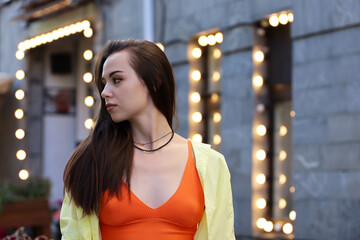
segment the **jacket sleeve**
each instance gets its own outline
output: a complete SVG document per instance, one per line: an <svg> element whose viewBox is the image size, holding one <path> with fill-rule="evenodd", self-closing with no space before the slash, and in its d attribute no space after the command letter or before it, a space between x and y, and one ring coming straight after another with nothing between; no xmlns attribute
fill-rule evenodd
<svg viewBox="0 0 360 240"><path fill-rule="evenodd" d="M84 217L83 213L82 208L77 206L70 198L68 193L66 193L64 199L61 210L60 219L60 227L62 235L62 240L97 240L101 239L101 235L99 225L99 220L96 214L86 215Z"/></svg>
<svg viewBox="0 0 360 240"><path fill-rule="evenodd" d="M208 164L206 176L208 181L210 181L212 186L213 196L214 206L212 220L209 224L209 239L224 240L235 240L234 227L234 215L232 193L230 178L230 173L224 157L223 155L213 150L211 150L210 156L208 160Z"/></svg>

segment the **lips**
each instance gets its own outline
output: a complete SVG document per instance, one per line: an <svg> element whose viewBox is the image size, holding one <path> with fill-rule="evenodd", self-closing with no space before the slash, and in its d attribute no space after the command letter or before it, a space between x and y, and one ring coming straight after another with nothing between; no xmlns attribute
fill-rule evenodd
<svg viewBox="0 0 360 240"><path fill-rule="evenodd" d="M116 106L115 104L110 103L106 103L106 106L105 104L107 111L109 111L113 110Z"/></svg>

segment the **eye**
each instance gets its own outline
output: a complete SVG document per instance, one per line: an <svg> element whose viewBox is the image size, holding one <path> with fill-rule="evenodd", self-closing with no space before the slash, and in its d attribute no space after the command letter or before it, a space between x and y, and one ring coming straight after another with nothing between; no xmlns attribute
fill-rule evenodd
<svg viewBox="0 0 360 240"><path fill-rule="evenodd" d="M116 83L118 83L124 79L120 78L113 78L113 82Z"/></svg>

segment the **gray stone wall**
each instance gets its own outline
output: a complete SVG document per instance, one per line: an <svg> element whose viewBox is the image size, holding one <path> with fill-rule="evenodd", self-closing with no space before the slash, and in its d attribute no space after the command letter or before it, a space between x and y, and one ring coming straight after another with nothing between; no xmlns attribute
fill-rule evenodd
<svg viewBox="0 0 360 240"><path fill-rule="evenodd" d="M360 83L359 79L360 73L360 19L359 15L360 1L351 1L332 0L330 1L293 1L293 8L295 18L292 31L293 43L293 105L296 115L293 121L293 143L294 149L293 180L296 191L294 195L294 206L297 213L297 218L295 222L295 237L309 239L360 239L360 193L358 187L360 180L359 162L360 158Z"/></svg>

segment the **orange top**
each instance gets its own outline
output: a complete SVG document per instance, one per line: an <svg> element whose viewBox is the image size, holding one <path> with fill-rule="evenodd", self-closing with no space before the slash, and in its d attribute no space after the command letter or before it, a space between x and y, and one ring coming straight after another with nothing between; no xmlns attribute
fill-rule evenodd
<svg viewBox="0 0 360 240"><path fill-rule="evenodd" d="M144 203L132 192L130 192L131 197L129 201L128 189L126 185L122 183L122 198L112 197L107 202L108 192L104 194L100 210L100 227L103 240L140 240L192 240L197 229L197 225L201 220L204 210L204 196L203 191L192 154L192 149L191 142L188 140L189 155L182 179L175 193L162 205L154 209L148 206Z"/></svg>

